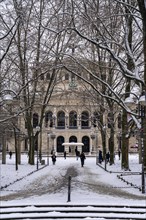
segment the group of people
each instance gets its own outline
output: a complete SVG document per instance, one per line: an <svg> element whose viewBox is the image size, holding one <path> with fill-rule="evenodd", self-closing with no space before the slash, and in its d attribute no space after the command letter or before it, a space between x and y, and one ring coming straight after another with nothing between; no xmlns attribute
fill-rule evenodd
<svg viewBox="0 0 146 220"><path fill-rule="evenodd" d="M84 162L86 158L84 153L83 151L80 155L80 153L77 149L77 147L75 150L77 161L80 156L81 163L81 167L85 166L84 165ZM51 152L52 156L51 155L53 165L55 165L56 161L56 157L55 152ZM64 151L64 159L66 159L66 151Z"/></svg>
<svg viewBox="0 0 146 220"><path fill-rule="evenodd" d="M101 164L103 160L103 157L102 152L103 151L99 150L99 163ZM110 153L108 151L106 154L106 162L108 163L110 160Z"/></svg>

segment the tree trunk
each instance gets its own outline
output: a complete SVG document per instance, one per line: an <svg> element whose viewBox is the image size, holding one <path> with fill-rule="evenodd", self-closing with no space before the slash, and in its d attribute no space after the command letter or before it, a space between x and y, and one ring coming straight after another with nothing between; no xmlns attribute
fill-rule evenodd
<svg viewBox="0 0 146 220"><path fill-rule="evenodd" d="M144 84L143 89L146 93L146 4L145 0L138 0L139 9L141 14L143 26L143 47L144 49L143 48L144 60ZM143 141L144 145L143 154L143 159L144 169L146 172L146 106L144 109L145 114L143 120Z"/></svg>
<svg viewBox="0 0 146 220"><path fill-rule="evenodd" d="M123 110L122 121L122 156L121 165L122 169L127 170L129 170L129 159L128 155L129 157L128 153L129 154L128 150L129 146L129 138L126 138L127 133L128 134L127 119L127 112Z"/></svg>
<svg viewBox="0 0 146 220"><path fill-rule="evenodd" d="M21 146L20 137L19 135L17 140L18 144L18 164L21 164Z"/></svg>
<svg viewBox="0 0 146 220"><path fill-rule="evenodd" d="M29 164L34 165L35 164L34 157L34 149L35 151L34 146L34 142L35 144L34 140L35 140L34 136L31 136L29 139L30 142L29 147Z"/></svg>
<svg viewBox="0 0 146 220"><path fill-rule="evenodd" d="M102 136L102 143L103 155L103 159L105 159L106 151L106 146L107 148L106 143L106 132L104 131L101 132Z"/></svg>
<svg viewBox="0 0 146 220"><path fill-rule="evenodd" d="M114 164L114 128L115 127L111 126L110 133L109 144L110 158L110 165Z"/></svg>
<svg viewBox="0 0 146 220"><path fill-rule="evenodd" d="M40 135L39 144L38 148L39 146L39 160L41 164L42 156L42 132L40 130Z"/></svg>
<svg viewBox="0 0 146 220"><path fill-rule="evenodd" d="M2 137L2 164L6 164L6 142L5 133Z"/></svg>
<svg viewBox="0 0 146 220"><path fill-rule="evenodd" d="M16 130L14 127L14 131L15 143L15 168L17 172L18 169L18 142L17 137Z"/></svg>

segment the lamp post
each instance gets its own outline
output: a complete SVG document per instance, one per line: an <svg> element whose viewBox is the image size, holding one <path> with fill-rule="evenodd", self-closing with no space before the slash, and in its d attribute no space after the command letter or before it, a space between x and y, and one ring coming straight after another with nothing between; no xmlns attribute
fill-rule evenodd
<svg viewBox="0 0 146 220"><path fill-rule="evenodd" d="M0 90L0 107L6 104L6 105L10 106L13 102L15 97L16 99L17 97L17 96L16 92L10 89L3 89L5 90ZM5 132L3 132L2 139L2 143L3 147L2 148L2 164L6 164L6 141ZM2 120L0 120L0 124L1 123L5 120L7 120L6 115L9 118L10 115L5 114L2 116ZM0 109L0 110L2 113L2 109Z"/></svg>
<svg viewBox="0 0 146 220"><path fill-rule="evenodd" d="M106 167L106 125L103 126L104 136L105 148L105 172L107 168Z"/></svg>
<svg viewBox="0 0 146 220"><path fill-rule="evenodd" d="M9 104L12 104L15 97L16 99L17 97L17 95L15 91L10 89L7 89L0 91L1 101L2 102Z"/></svg>
<svg viewBox="0 0 146 220"><path fill-rule="evenodd" d="M145 175L144 171L145 173L144 168L144 131L143 133L144 123L143 125L145 114L146 114L145 110L146 102L146 91L144 95L140 97L139 101L140 107L141 123L141 154L142 158L141 156L142 168L142 193L145 193Z"/></svg>
<svg viewBox="0 0 146 220"><path fill-rule="evenodd" d="M49 143L50 133L48 133L48 150L47 161L47 165L49 165Z"/></svg>
<svg viewBox="0 0 146 220"><path fill-rule="evenodd" d="M39 160L38 147L38 141L37 143L37 164L36 162L37 166L37 171L39 167ZM38 134L37 134L40 130L40 128L41 127L37 126L36 126L35 130L36 129L37 138L38 140Z"/></svg>
<svg viewBox="0 0 146 220"><path fill-rule="evenodd" d="M98 163L97 159L98 159L97 155L98 149L98 132L97 127L96 125L95 134L95 140L96 154L96 166Z"/></svg>
<svg viewBox="0 0 146 220"><path fill-rule="evenodd" d="M141 120L141 129L140 127L141 131L140 133L141 139L141 161L142 165L141 176L141 187L142 193L145 193L145 181L144 164L144 132L143 134L144 124L145 111L146 103L146 92L144 92L144 94L138 98L137 95L134 94L138 101L139 107L139 116ZM125 104L129 107L130 107L135 104L135 102L132 97L127 97L125 100Z"/></svg>
<svg viewBox="0 0 146 220"><path fill-rule="evenodd" d="M95 135L93 131L91 131L91 135L90 136L92 141L91 146L91 152L94 152L93 140L95 139Z"/></svg>

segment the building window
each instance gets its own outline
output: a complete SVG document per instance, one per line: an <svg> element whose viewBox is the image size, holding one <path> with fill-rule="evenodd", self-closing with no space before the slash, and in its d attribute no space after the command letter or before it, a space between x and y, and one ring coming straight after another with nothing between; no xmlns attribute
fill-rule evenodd
<svg viewBox="0 0 146 220"><path fill-rule="evenodd" d="M120 113L118 116L118 128L121 129L122 127L122 115Z"/></svg>
<svg viewBox="0 0 146 220"><path fill-rule="evenodd" d="M77 127L77 113L75 111L71 111L69 114L69 127L73 128L71 127Z"/></svg>
<svg viewBox="0 0 146 220"><path fill-rule="evenodd" d="M36 113L34 113L33 116L33 128L36 128L38 126L39 118L38 114Z"/></svg>
<svg viewBox="0 0 146 220"><path fill-rule="evenodd" d="M96 127L97 127L98 123L99 121L100 123L100 114L98 112L94 112L93 117L93 126Z"/></svg>
<svg viewBox="0 0 146 220"><path fill-rule="evenodd" d="M46 75L46 80L50 80L51 77L49 71Z"/></svg>
<svg viewBox="0 0 146 220"><path fill-rule="evenodd" d="M108 119L107 117L108 121L108 128L110 128L114 127L114 115L111 111L109 114L108 112Z"/></svg>
<svg viewBox="0 0 146 220"><path fill-rule="evenodd" d="M57 117L57 127L60 128L65 128L65 113L63 111L59 111L61 112L58 112Z"/></svg>
<svg viewBox="0 0 146 220"><path fill-rule="evenodd" d="M44 80L44 74L41 74L40 76L40 80Z"/></svg>
<svg viewBox="0 0 146 220"><path fill-rule="evenodd" d="M81 117L81 128L83 129L89 127L89 113L87 111L83 111L85 112L82 112Z"/></svg>
<svg viewBox="0 0 146 220"><path fill-rule="evenodd" d="M53 113L51 111L47 111L49 112L46 112L45 117L45 127L53 127L53 116L52 118Z"/></svg>
<svg viewBox="0 0 146 220"><path fill-rule="evenodd" d="M65 80L69 80L69 74L67 73L65 73Z"/></svg>

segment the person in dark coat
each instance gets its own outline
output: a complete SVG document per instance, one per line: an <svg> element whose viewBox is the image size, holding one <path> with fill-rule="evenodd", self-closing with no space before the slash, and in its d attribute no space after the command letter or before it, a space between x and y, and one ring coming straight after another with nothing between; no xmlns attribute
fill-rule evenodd
<svg viewBox="0 0 146 220"><path fill-rule="evenodd" d="M99 163L101 164L103 160L102 153L101 149L100 151L99 149Z"/></svg>
<svg viewBox="0 0 146 220"><path fill-rule="evenodd" d="M9 151L10 160L12 157L12 151Z"/></svg>
<svg viewBox="0 0 146 220"><path fill-rule="evenodd" d="M121 150L119 149L118 153L119 159L120 161Z"/></svg>
<svg viewBox="0 0 146 220"><path fill-rule="evenodd" d="M54 166L56 161L56 156L54 152L52 155L52 162Z"/></svg>
<svg viewBox="0 0 146 220"><path fill-rule="evenodd" d="M64 151L64 159L66 159L66 151Z"/></svg>
<svg viewBox="0 0 146 220"><path fill-rule="evenodd" d="M80 155L81 165L82 168L84 165L84 161L86 158L84 153L83 151Z"/></svg>

